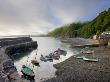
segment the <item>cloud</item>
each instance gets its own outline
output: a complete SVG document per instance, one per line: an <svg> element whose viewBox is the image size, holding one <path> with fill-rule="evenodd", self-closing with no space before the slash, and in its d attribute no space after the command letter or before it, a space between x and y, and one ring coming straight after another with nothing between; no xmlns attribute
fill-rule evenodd
<svg viewBox="0 0 110 82"><path fill-rule="evenodd" d="M94 19L94 15L97 16L99 12L100 12L106 9L107 8L104 8L103 6L107 5L108 1L110 1L110 0L107 1L103 0L104 1L96 0L59 0L61 1L57 0L52 2L54 3L51 5L53 5L52 9L53 7L54 16L56 16L61 22L62 20L63 25L65 23L79 21L84 21L83 17L84 18L85 17L87 18L87 16L93 16ZM87 20L88 20L88 19L84 19ZM103 8L101 8L102 6ZM110 5L109 6L110 8Z"/></svg>
<svg viewBox="0 0 110 82"><path fill-rule="evenodd" d="M51 23L47 20L45 19L47 15L48 11L46 8L46 5L42 4L43 1L40 0L40 3L39 0L16 0L18 1L12 0L0 0L0 25L1 33L4 33L5 35L5 32L12 34L25 33L45 33L49 30L46 30L51 28L49 27L53 27L52 23Z"/></svg>
<svg viewBox="0 0 110 82"><path fill-rule="evenodd" d="M52 29L53 29L66 23L69 23L79 21L84 21L93 19L94 17L98 15L98 13L110 7L110 3L109 5L110 0L101 0L103 1L97 0L0 0L0 32L1 36L3 34L43 34L43 33L45 34ZM90 16L92 17L89 17Z"/></svg>

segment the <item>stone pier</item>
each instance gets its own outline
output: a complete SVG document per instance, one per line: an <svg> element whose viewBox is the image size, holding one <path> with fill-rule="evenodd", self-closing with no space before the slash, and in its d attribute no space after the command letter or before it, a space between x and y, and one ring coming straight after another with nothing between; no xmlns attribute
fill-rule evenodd
<svg viewBox="0 0 110 82"><path fill-rule="evenodd" d="M38 46L36 41L33 41L32 38L28 37L20 37L18 38L6 38L0 39L0 48L1 46L0 51L0 82L29 82L27 81L26 81L20 78L20 77L15 66L14 67L14 63L13 61L10 57L10 56L14 56L12 55L18 52L20 53L25 52L31 49L31 50L36 49L37 49Z"/></svg>

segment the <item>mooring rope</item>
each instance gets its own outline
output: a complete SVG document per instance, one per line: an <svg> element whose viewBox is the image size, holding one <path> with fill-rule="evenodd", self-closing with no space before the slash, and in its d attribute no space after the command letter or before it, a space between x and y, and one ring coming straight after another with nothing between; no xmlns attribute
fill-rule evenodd
<svg viewBox="0 0 110 82"><path fill-rule="evenodd" d="M26 66L29 66L30 66L31 64L30 62L29 65L28 64L29 60L29 56L27 56ZM34 69L34 65L32 63L32 70ZM37 56L38 49L36 50L36 54ZM36 60L36 55L35 58Z"/></svg>
<svg viewBox="0 0 110 82"><path fill-rule="evenodd" d="M37 55L38 50L37 48L36 53L35 60ZM34 64L32 68L33 70L34 68Z"/></svg>
<svg viewBox="0 0 110 82"><path fill-rule="evenodd" d="M26 67L28 64L28 62L29 56L27 56Z"/></svg>
<svg viewBox="0 0 110 82"><path fill-rule="evenodd" d="M38 59L36 57L38 52L38 48L36 51L36 54L35 59Z"/></svg>
<svg viewBox="0 0 110 82"><path fill-rule="evenodd" d="M38 71L39 73L38 69L38 65L37 68L37 78L38 82L39 82L39 76L38 73L39 75ZM38 50L37 48L36 53L35 59L37 59L37 56L36 58L38 51Z"/></svg>

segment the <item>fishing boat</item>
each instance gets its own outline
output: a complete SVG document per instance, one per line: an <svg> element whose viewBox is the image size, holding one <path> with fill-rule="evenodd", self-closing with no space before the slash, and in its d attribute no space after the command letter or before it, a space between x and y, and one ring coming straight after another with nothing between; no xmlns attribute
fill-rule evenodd
<svg viewBox="0 0 110 82"><path fill-rule="evenodd" d="M31 60L31 63L36 66L39 66L40 68L39 62L36 60Z"/></svg>
<svg viewBox="0 0 110 82"><path fill-rule="evenodd" d="M95 51L89 48L90 47L86 47L82 49L81 52L81 53L88 54L93 54L94 52Z"/></svg>
<svg viewBox="0 0 110 82"><path fill-rule="evenodd" d="M93 59L85 58L84 56L83 60L93 62L98 62L98 59Z"/></svg>
<svg viewBox="0 0 110 82"><path fill-rule="evenodd" d="M40 60L46 62L47 62L47 59L42 55L41 54Z"/></svg>
<svg viewBox="0 0 110 82"><path fill-rule="evenodd" d="M40 60L46 62L48 61L53 62L52 54L51 56L50 54L44 57L43 55L41 55Z"/></svg>
<svg viewBox="0 0 110 82"><path fill-rule="evenodd" d="M52 56L48 55L46 56L44 57L46 58L52 58Z"/></svg>
<svg viewBox="0 0 110 82"><path fill-rule="evenodd" d="M47 61L53 62L53 58L47 58L46 57Z"/></svg>
<svg viewBox="0 0 110 82"><path fill-rule="evenodd" d="M87 54L93 54L94 52L95 51L88 50L86 51L82 51L82 53Z"/></svg>
<svg viewBox="0 0 110 82"><path fill-rule="evenodd" d="M34 80L35 75L32 69L24 65L23 64L21 71L23 75L23 76L25 79Z"/></svg>
<svg viewBox="0 0 110 82"><path fill-rule="evenodd" d="M54 53L52 56L53 59L58 60L59 60L60 56L58 53Z"/></svg>
<svg viewBox="0 0 110 82"><path fill-rule="evenodd" d="M66 56L67 52L67 51L60 49L58 49L59 54L62 55Z"/></svg>

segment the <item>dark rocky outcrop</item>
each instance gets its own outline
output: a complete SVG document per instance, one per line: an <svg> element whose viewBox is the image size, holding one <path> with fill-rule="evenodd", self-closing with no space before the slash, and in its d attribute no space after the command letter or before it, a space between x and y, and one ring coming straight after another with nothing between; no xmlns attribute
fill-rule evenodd
<svg viewBox="0 0 110 82"><path fill-rule="evenodd" d="M0 46L2 47L10 45L19 44L19 43L22 44L20 43L31 42L32 40L32 38L26 37L21 37L17 38L6 38L0 39Z"/></svg>
<svg viewBox="0 0 110 82"><path fill-rule="evenodd" d="M38 46L36 41L30 41L32 42L27 42L18 44L12 45L6 47L5 52L6 54L11 55L15 53L19 53L17 52L21 53L24 52L28 50L32 50L37 48L37 46Z"/></svg>

